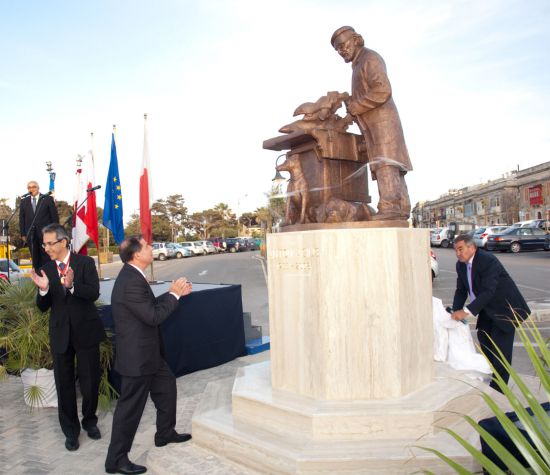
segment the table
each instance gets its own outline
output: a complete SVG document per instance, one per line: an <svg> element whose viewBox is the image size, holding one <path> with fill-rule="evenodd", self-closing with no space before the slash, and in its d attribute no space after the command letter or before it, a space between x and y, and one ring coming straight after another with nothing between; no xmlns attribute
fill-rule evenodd
<svg viewBox="0 0 550 475"><path fill-rule="evenodd" d="M245 343L241 289L241 285L211 284L199 284L193 283L193 292L189 295L181 298L178 307L161 325L168 363L176 377L199 370L213 367L225 363L245 354ZM113 332L116 352L116 331L111 313L111 305L103 305L98 308L105 328ZM101 289L100 302L110 303L110 295L114 281L102 281L100 285ZM160 295L168 290L170 283L164 283L151 286L155 295Z"/></svg>

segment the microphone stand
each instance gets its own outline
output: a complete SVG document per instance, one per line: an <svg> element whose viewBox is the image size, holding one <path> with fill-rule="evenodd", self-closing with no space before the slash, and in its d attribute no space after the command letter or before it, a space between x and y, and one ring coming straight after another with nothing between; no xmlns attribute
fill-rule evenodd
<svg viewBox="0 0 550 475"><path fill-rule="evenodd" d="M11 282L10 277L10 245L9 228L9 224L15 215L18 211L21 205L21 199L18 206L17 203L15 209L7 221L4 221L2 228L3 234L5 231L6 239L6 246L7 266L7 277L9 282Z"/></svg>
<svg viewBox="0 0 550 475"><path fill-rule="evenodd" d="M97 191L94 189L87 189L88 192L86 197L67 218L61 226L66 227L73 218L88 200L92 192ZM100 255L99 257L100 249L96 249L98 254L97 257L99 273L100 280L111 280L108 278L103 279L101 275ZM71 249L74 253L74 250L71 239ZM72 236L72 233L69 234Z"/></svg>
<svg viewBox="0 0 550 475"><path fill-rule="evenodd" d="M67 226L74 216L83 206L89 198L91 193L87 193L87 195L85 199L76 207L73 212L72 211L62 225L63 227ZM72 248L72 243L71 246Z"/></svg>

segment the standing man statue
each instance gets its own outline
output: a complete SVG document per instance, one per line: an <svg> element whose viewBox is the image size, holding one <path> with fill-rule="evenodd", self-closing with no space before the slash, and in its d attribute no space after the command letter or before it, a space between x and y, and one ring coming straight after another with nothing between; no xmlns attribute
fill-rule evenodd
<svg viewBox="0 0 550 475"><path fill-rule="evenodd" d="M19 213L19 221L22 240L26 243L30 250L33 268L37 271L45 264L51 260L42 246L42 229L46 226L53 223L59 223L58 213L54 202L51 196L39 193L39 184L35 181L30 181L27 186L28 192L28 196L21 201Z"/></svg>
<svg viewBox="0 0 550 475"><path fill-rule="evenodd" d="M337 29L332 35L331 44L346 63L352 62L352 86L351 97L347 102L347 109L357 123L365 139L372 178L377 181L379 193L378 214L373 216L373 220L405 220L409 218L410 210L410 202L404 176L412 168L405 142L402 128L397 109L393 100L391 86L388 78L384 61L378 53L364 47L364 39L351 26L344 26Z"/></svg>

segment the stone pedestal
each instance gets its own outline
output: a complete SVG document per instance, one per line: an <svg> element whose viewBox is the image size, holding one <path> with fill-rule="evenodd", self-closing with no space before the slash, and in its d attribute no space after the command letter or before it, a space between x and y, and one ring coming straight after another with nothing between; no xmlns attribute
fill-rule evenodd
<svg viewBox="0 0 550 475"><path fill-rule="evenodd" d="M271 362L250 366L240 371L235 381L209 386L193 419L193 441L263 473L308 474L395 474L427 469L440 473L449 473L444 464L431 454L414 449L417 444L432 447L458 460L467 467L476 468L467 452L434 424L451 426L474 444L478 436L456 415L458 411L478 418L486 416L477 387L480 383L461 381L460 375L443 365L434 366L428 231L415 229L383 228L305 231L270 235L267 240L269 283Z"/></svg>
<svg viewBox="0 0 550 475"><path fill-rule="evenodd" d="M323 400L378 399L401 396L427 385L432 379L432 340L431 281L427 230L396 228L369 229L326 230L273 234L267 238L268 258L271 351L273 388Z"/></svg>

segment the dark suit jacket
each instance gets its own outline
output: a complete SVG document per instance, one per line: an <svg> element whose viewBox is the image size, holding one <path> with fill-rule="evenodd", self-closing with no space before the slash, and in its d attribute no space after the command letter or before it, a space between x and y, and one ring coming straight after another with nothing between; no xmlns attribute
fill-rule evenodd
<svg viewBox="0 0 550 475"><path fill-rule="evenodd" d="M513 280L496 257L481 249L477 249L472 262L472 289L476 297L467 307L473 315L479 315L477 328L483 328L484 322L490 320L503 331L513 331L515 322L514 311L520 320L524 319L530 314L530 309ZM467 267L465 263L457 262L456 267L458 278L453 303L453 310L462 309L468 296L469 288L467 274Z"/></svg>
<svg viewBox="0 0 550 475"><path fill-rule="evenodd" d="M41 236L41 229L51 223L58 223L59 221L58 213L54 202L51 196L40 194L37 201L36 210L36 218L34 221L34 226L39 236ZM19 217L20 233L23 236L27 236L34 218L35 214L32 208L32 197L28 196L21 201Z"/></svg>
<svg viewBox="0 0 550 475"><path fill-rule="evenodd" d="M59 275L55 261L51 261L42 267L49 280L49 291L45 296L37 295L37 304L41 311L45 311L51 308L49 327L51 345L53 353L64 353L67 349L70 338L72 345L76 348L88 348L98 344L107 337L94 302L99 298L99 280L95 264L92 258L71 253L69 266L74 270L74 292L65 291L60 281Z"/></svg>
<svg viewBox="0 0 550 475"><path fill-rule="evenodd" d="M178 299L167 292L159 297L155 297L148 282L138 270L129 264L125 264L117 277L111 296L112 311L115 329L116 341L116 349L115 370L124 376L142 376L155 374L160 366L161 360L164 356L164 350L159 325L178 307Z"/></svg>

